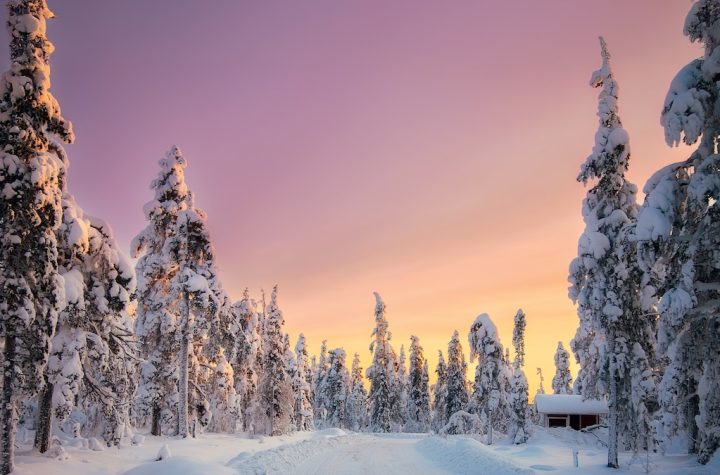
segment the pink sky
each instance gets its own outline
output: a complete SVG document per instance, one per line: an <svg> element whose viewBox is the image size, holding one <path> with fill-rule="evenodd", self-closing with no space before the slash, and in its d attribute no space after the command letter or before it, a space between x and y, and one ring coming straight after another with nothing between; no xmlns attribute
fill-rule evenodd
<svg viewBox="0 0 720 475"><path fill-rule="evenodd" d="M620 88L621 117L632 138L631 178L641 186L656 168L689 155L687 150L666 148L658 117L668 85L677 70L701 52L681 34L690 1L649 0L589 2L579 1L301 1L246 2L49 0L57 16L47 30L57 49L53 57L53 91L77 133L77 143L70 147L70 188L86 211L110 221L123 248L144 225L142 205L152 197L148 185L158 172L157 161L172 144L180 145L189 161L187 179L199 206L206 209L225 287L235 299L247 285L254 294L278 282L280 302L292 340L303 330L315 352L323 337L368 361L374 289L384 296L396 347L418 334L434 367L437 348L445 350L454 328L464 336L477 313L488 312L498 326L504 344L510 344L513 315L520 306L527 312L528 377L534 394L536 366L543 366L549 388L557 340L569 343L578 321L567 295L566 275L583 225L579 211L585 191L574 179L593 143L597 92L588 86L589 74L600 65L598 34L606 36Z"/></svg>

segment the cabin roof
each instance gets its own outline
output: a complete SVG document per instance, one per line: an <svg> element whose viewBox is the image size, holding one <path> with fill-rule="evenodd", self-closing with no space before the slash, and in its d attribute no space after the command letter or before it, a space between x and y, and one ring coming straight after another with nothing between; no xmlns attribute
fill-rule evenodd
<svg viewBox="0 0 720 475"><path fill-rule="evenodd" d="M603 401L589 399L583 400L581 395L547 394L539 394L535 396L535 403L539 413L548 414L608 414L608 409L607 403Z"/></svg>

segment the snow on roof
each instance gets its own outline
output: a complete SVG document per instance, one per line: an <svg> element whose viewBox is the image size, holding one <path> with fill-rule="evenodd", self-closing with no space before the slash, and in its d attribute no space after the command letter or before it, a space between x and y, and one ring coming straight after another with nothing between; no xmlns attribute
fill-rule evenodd
<svg viewBox="0 0 720 475"><path fill-rule="evenodd" d="M593 400L589 399L583 400L581 395L547 394L535 395L535 403L539 413L550 414L608 414L608 407L606 401Z"/></svg>

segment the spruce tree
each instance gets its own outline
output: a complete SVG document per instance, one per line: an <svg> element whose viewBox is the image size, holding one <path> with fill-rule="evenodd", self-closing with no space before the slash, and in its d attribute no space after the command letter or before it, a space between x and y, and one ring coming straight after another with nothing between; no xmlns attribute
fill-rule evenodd
<svg viewBox="0 0 720 475"><path fill-rule="evenodd" d="M366 370L366 375L370 382L369 400L370 416L370 427L373 432L390 432L392 428L392 394L397 362L397 357L390 343L391 334L388 330L388 323L385 317L385 305L379 294L375 293L376 304L375 309L375 319L376 325L371 337L375 337L369 348L373 355L372 365Z"/></svg>
<svg viewBox="0 0 720 475"><path fill-rule="evenodd" d="M512 369L511 391L508 400L511 417L509 435L515 444L521 444L526 442L530 435L531 425L531 416L528 404L528 383L523 370L524 358L525 353L524 336L526 324L525 313L519 309L515 317L515 322L513 334L513 344L515 351L515 357Z"/></svg>
<svg viewBox="0 0 720 475"><path fill-rule="evenodd" d="M448 345L447 372L446 418L449 420L452 415L458 411L465 410L468 403L467 378L467 364L460 340L458 331L456 329Z"/></svg>
<svg viewBox="0 0 720 475"><path fill-rule="evenodd" d="M419 342L419 337L412 335L411 340L409 362L409 373L407 410L405 432L428 432L430 423L430 406L428 384L427 361L424 357L423 349Z"/></svg>
<svg viewBox="0 0 720 475"><path fill-rule="evenodd" d="M258 403L253 426L255 433L270 435L281 435L292 431L293 400L292 385L285 366L284 335L282 328L284 324L284 318L277 304L277 285L272 290L271 299L266 308L265 313L263 351L263 364L258 391Z"/></svg>
<svg viewBox="0 0 720 475"><path fill-rule="evenodd" d="M136 353L133 335L135 303L132 298L135 288L135 273L127 258L119 251L110 226L101 220L86 215L66 189L63 194L63 221L58 232L59 253L58 262L65 282L66 306L59 316L51 346L52 350L45 374L46 385L38 401L38 416L35 445L42 454L49 448L51 439L52 413L62 422L74 408L86 415L86 436L102 436L108 445L119 445L121 438L130 426L130 407L136 384ZM61 145L56 145L56 154L64 155Z"/></svg>
<svg viewBox="0 0 720 475"><path fill-rule="evenodd" d="M391 406L392 418L392 424L393 432L401 432L406 422L407 412L408 388L408 381L406 363L405 350L404 345L401 345L399 354L394 374L394 378L392 388Z"/></svg>
<svg viewBox="0 0 720 475"><path fill-rule="evenodd" d="M295 359L296 363L291 376L294 401L294 419L297 431L307 431L313 429L313 417L312 394L312 373L304 336L301 332L295 347Z"/></svg>
<svg viewBox="0 0 720 475"><path fill-rule="evenodd" d="M346 404L349 392L350 378L346 366L346 354L343 348L338 348L328 351L328 369L320 386L323 399L326 404L327 413L324 422L326 428L348 428Z"/></svg>
<svg viewBox="0 0 720 475"><path fill-rule="evenodd" d="M65 177L66 162L53 151L53 143L71 143L74 139L71 124L62 117L58 103L50 92L50 73L49 58L54 48L45 36L46 20L53 17L44 0L13 0L8 2L8 28L10 39L10 69L3 74L0 96L0 140L2 147L0 158L0 281L0 337L4 340L3 354L2 398L0 416L0 474L11 473L13 465L18 402L21 396L32 397L45 385L43 374L48 360L50 342L58 315L64 304L63 281L58 272L58 247L56 233L62 221L61 194Z"/></svg>
<svg viewBox="0 0 720 475"><path fill-rule="evenodd" d="M720 325L717 301L720 296L720 259L718 255L720 223L717 203L720 198L719 156L717 152L720 129L719 113L720 99L718 59L720 52L720 37L717 26L720 21L720 3L716 0L699 0L694 3L685 21L684 34L704 46L704 55L682 68L671 82L661 116L668 145L700 143L698 147L685 162L672 164L658 171L645 186L646 198L638 219L637 232L639 262L645 276L643 294L646 298L644 309L650 314L657 302L658 322L658 365L664 369L659 391L662 414L662 438L667 442L678 433L687 433L689 452L697 452L700 463L707 463L720 444L720 342L716 330ZM652 354L638 357L652 360ZM644 378L637 372L636 379Z"/></svg>
<svg viewBox="0 0 720 475"><path fill-rule="evenodd" d="M323 340L321 343L320 355L317 363L314 368L313 375L313 392L314 396L313 401L313 406L315 425L319 427L324 426L325 420L327 413L327 405L324 399L324 392L320 387L326 375L328 369L327 358L327 340Z"/></svg>
<svg viewBox="0 0 720 475"><path fill-rule="evenodd" d="M572 394L572 378L569 367L569 353L565 349L561 341L559 340L554 358L556 370L555 374L552 380L552 389L554 394Z"/></svg>
<svg viewBox="0 0 720 475"><path fill-rule="evenodd" d="M232 362L234 378L235 391L238 399L238 417L242 420L242 431L248 431L250 427L252 406L256 401L259 366L258 361L261 357L260 327L256 301L250 298L249 291L246 287L243 293L243 298L232 306L237 317L239 325L239 334L236 338L236 353Z"/></svg>
<svg viewBox="0 0 720 475"><path fill-rule="evenodd" d="M595 181L583 203L583 217L586 227L579 240L577 257L570 266L570 296L577 305L580 324L571 345L581 366L578 388L585 398L608 397L609 413L608 417L609 433L608 466L618 468L617 452L621 437L627 444L637 439L629 433L644 424L635 418L639 412L633 408L632 386L628 362L636 342L646 354L636 361L650 362L654 357L655 317L643 311L640 297L641 279L636 260L635 244L635 222L638 210L636 199L636 187L625 178L630 156L629 138L620 121L617 104L618 87L609 63L610 56L604 41L601 37L602 67L592 74L591 86L601 89L598 108L599 125L592 152L581 168L578 180L584 184ZM564 381L556 383L554 387L563 392Z"/></svg>
<svg viewBox="0 0 720 475"><path fill-rule="evenodd" d="M347 424L348 428L354 431L363 431L367 429L368 421L367 393L365 389L362 368L360 365L360 359L357 352L354 355L350 377L350 393L347 400Z"/></svg>
<svg viewBox="0 0 720 475"><path fill-rule="evenodd" d="M190 378L190 359L195 352L195 348L206 335L219 307L222 295L214 265L214 253L205 224L205 213L195 207L193 196L185 184L184 173L187 163L178 147L173 147L159 163L161 171L151 185L156 197L145 205L145 213L149 224L132 242L133 257L139 258L137 264L139 304L136 331L142 355L146 360L141 371L140 410L142 414L152 413L152 435L160 435L163 425L167 431L175 427L175 432L184 437L190 434L189 400L195 395L199 383Z"/></svg>
<svg viewBox="0 0 720 475"><path fill-rule="evenodd" d="M510 386L509 375L502 345L499 340L496 327L487 314L481 314L475 320L467 336L470 346L471 363L476 357L478 361L473 386L473 392L470 406L472 410L480 416L484 426L488 428L489 440L493 440L489 430L505 431L509 417L508 404L508 394Z"/></svg>
<svg viewBox="0 0 720 475"><path fill-rule="evenodd" d="M447 366L442 351L438 350L438 362L435 369L436 377L436 381L432 388L432 417L431 426L436 433L448 423L447 411L447 399L448 383Z"/></svg>

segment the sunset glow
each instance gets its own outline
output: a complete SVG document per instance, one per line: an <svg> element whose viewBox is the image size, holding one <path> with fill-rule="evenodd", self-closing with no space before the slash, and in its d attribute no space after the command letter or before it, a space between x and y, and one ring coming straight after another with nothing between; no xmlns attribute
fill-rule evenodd
<svg viewBox="0 0 720 475"><path fill-rule="evenodd" d="M671 76L701 50L682 36L682 22L691 2L657 0L589 2L551 1L242 2L219 0L202 9L197 1L156 2L130 0L119 2L54 1L52 7L59 19L47 27L58 51L52 56L53 90L79 139L67 149L71 158L70 189L86 211L111 223L124 250L145 224L141 206L153 197L148 187L157 172L157 162L173 143L181 147L188 159L187 182L207 215L224 286L234 300L248 287L254 296L278 283L280 307L293 342L302 330L315 354L323 338L368 362L375 290L385 299L394 346L408 345L411 332L419 336L433 371L439 348L445 352L452 332L459 329L467 355L466 333L475 316L486 311L497 324L504 346L511 345L512 318L519 307L527 313L527 372L532 397L537 386L535 367L543 368L547 389L554 370L552 359L558 339L567 345L577 326L576 310L567 296L567 269L583 226L579 208L586 189L575 180L580 165L590 152L597 123L597 93L587 83L600 58L597 38L601 33L608 42L620 91L620 113L633 145L629 177L641 188L651 173L664 164L687 158L688 148L667 148L658 117Z"/></svg>

